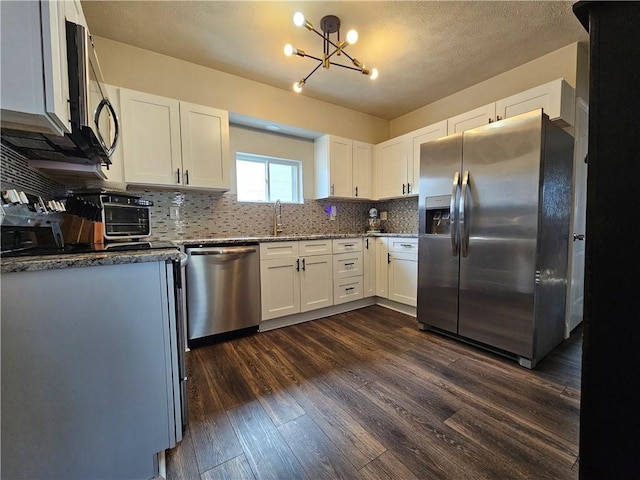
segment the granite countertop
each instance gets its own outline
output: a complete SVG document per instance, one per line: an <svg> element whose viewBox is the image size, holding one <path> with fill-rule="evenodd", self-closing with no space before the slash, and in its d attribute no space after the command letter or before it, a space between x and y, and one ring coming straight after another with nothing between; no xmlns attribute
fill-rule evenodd
<svg viewBox="0 0 640 480"><path fill-rule="evenodd" d="M211 244L229 244L252 243L258 243L286 241L332 239L366 237L399 237L418 238L418 233L361 233L359 234L281 234L277 236L272 235L260 236L234 237L211 237L207 238L173 239L172 242L178 245Z"/></svg>
<svg viewBox="0 0 640 480"><path fill-rule="evenodd" d="M1 274L16 272L35 271L92 266L96 266L163 261L180 259L180 252L174 248L169 248L145 251L96 252L89 253L32 256L0 258L0 270Z"/></svg>
<svg viewBox="0 0 640 480"><path fill-rule="evenodd" d="M0 258L0 273L7 273L29 271L37 271L66 268L150 262L172 260L179 260L180 256L178 249L168 248L140 251L96 252L77 254L65 254ZM220 244L262 243L267 242L346 238L369 237L417 237L417 233L361 233L359 234L311 234L254 236L250 237L219 237L180 239L171 240L175 245Z"/></svg>

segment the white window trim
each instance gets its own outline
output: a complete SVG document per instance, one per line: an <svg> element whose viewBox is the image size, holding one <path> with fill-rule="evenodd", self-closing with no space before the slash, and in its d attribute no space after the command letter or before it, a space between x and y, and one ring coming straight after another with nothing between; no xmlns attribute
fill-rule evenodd
<svg viewBox="0 0 640 480"><path fill-rule="evenodd" d="M239 203L270 203L276 201L276 199L271 199L270 188L271 188L269 176L269 164L276 164L290 166L294 166L296 174L293 179L293 187L294 191L297 195L297 199L292 202L286 201L282 201L282 203L300 204L304 204L302 174L302 163L300 160L288 159L270 156L245 153L241 152L236 152L236 160L266 164L265 173L266 176L265 181L267 200L261 201L249 201L237 199ZM236 176L236 190L238 194L237 180Z"/></svg>

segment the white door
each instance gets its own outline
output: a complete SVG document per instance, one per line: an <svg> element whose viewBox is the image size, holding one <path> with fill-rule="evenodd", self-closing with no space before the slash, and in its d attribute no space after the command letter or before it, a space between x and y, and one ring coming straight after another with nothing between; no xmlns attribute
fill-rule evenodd
<svg viewBox="0 0 640 480"><path fill-rule="evenodd" d="M363 241L364 248L363 253L363 297L371 297L376 295L376 245L375 238L366 237Z"/></svg>
<svg viewBox="0 0 640 480"><path fill-rule="evenodd" d="M300 260L300 311L304 312L333 305L332 255L318 255L316 256L302 257Z"/></svg>
<svg viewBox="0 0 640 480"><path fill-rule="evenodd" d="M184 102L180 102L181 143L182 151L182 162L184 170L183 184L187 186L206 188L225 189L230 189L230 168L228 112L208 107Z"/></svg>
<svg viewBox="0 0 640 480"><path fill-rule="evenodd" d="M278 259L264 260L260 262L261 294L262 320L266 320L300 312L300 289L299 260L296 258L284 258Z"/></svg>
<svg viewBox="0 0 640 480"><path fill-rule="evenodd" d="M377 173L378 182L377 198L388 198L399 197L406 195L408 174L407 138L403 136L383 143L376 146L377 154Z"/></svg>
<svg viewBox="0 0 640 480"><path fill-rule="evenodd" d="M569 234L570 281L567 296L567 308L565 338L569 338L570 332L583 320L584 294L585 244L587 240L584 236L586 229L587 165L584 161L587 155L588 147L588 105L579 97L576 103L575 136L574 171L574 192L572 220L572 228Z"/></svg>
<svg viewBox="0 0 640 480"><path fill-rule="evenodd" d="M353 173L352 140L331 136L330 139L330 166L331 196L342 197L352 197Z"/></svg>
<svg viewBox="0 0 640 480"><path fill-rule="evenodd" d="M417 277L418 273L417 268L418 264L416 255L412 253L394 253L391 254L391 262L389 265L389 299L394 301L412 306L417 306Z"/></svg>
<svg viewBox="0 0 640 480"><path fill-rule="evenodd" d="M383 298L389 298L388 288L389 288L388 284L389 274L388 276L390 258L388 248L387 238L376 238L376 295Z"/></svg>
<svg viewBox="0 0 640 480"><path fill-rule="evenodd" d="M448 128L447 126L448 135L461 132L488 124L494 121L496 117L496 109L495 102L448 119Z"/></svg>
<svg viewBox="0 0 640 480"><path fill-rule="evenodd" d="M373 198L373 168L372 145L364 142L353 141L353 180L354 196L358 198L370 199Z"/></svg>
<svg viewBox="0 0 640 480"><path fill-rule="evenodd" d="M183 176L181 160L179 102L172 99L126 89L120 89L121 125L126 183L166 185L181 185Z"/></svg>

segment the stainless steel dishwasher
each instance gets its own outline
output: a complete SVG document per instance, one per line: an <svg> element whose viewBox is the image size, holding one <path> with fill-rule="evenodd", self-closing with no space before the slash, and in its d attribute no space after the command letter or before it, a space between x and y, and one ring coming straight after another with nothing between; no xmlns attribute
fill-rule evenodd
<svg viewBox="0 0 640 480"><path fill-rule="evenodd" d="M202 245L185 248L189 260L186 267L187 323L189 345L195 340L223 333L258 327L261 317L259 257L259 248L257 244L237 246L210 246Z"/></svg>

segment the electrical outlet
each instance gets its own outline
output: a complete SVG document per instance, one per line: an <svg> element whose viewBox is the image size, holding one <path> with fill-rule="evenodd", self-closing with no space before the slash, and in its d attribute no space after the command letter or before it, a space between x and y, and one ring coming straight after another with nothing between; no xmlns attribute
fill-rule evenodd
<svg viewBox="0 0 640 480"><path fill-rule="evenodd" d="M335 220L336 219L337 211L336 206L330 206L330 215L329 219L331 220Z"/></svg>
<svg viewBox="0 0 640 480"><path fill-rule="evenodd" d="M180 218L180 207L178 206L170 206L169 211L170 209L170 219L176 220Z"/></svg>
<svg viewBox="0 0 640 480"><path fill-rule="evenodd" d="M388 212L384 211L382 212L380 212L380 220L387 220L388 218Z"/></svg>

